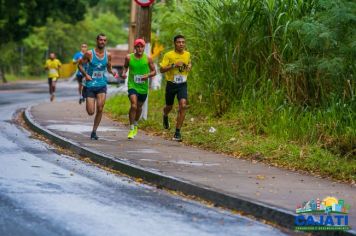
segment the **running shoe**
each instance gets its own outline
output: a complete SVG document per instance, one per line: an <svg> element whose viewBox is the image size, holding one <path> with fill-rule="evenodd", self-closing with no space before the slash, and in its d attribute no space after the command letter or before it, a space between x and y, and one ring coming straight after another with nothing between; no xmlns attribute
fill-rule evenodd
<svg viewBox="0 0 356 236"><path fill-rule="evenodd" d="M50 97L50 100L52 103L55 97L55 95L53 93Z"/></svg>
<svg viewBox="0 0 356 236"><path fill-rule="evenodd" d="M181 142L182 141L182 137L180 132L175 132L174 137L173 135L173 140L176 141Z"/></svg>
<svg viewBox="0 0 356 236"><path fill-rule="evenodd" d="M92 132L91 134L91 138L90 136L91 140L98 140L99 138L96 133L97 132Z"/></svg>
<svg viewBox="0 0 356 236"><path fill-rule="evenodd" d="M168 121L168 116L163 115L163 123L164 129L169 129L170 128L169 119Z"/></svg>
<svg viewBox="0 0 356 236"><path fill-rule="evenodd" d="M134 139L135 135L135 129L130 129L130 130L127 137L129 138L127 139Z"/></svg>
<svg viewBox="0 0 356 236"><path fill-rule="evenodd" d="M138 126L134 126L134 136L136 136L138 132Z"/></svg>

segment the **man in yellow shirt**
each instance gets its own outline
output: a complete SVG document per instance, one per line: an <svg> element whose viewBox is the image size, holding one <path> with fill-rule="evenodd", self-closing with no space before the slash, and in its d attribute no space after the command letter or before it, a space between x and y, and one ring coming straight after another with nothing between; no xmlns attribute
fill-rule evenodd
<svg viewBox="0 0 356 236"><path fill-rule="evenodd" d="M50 55L49 59L46 61L45 68L48 72L48 80L50 97L50 101L53 101L55 96L56 82L56 81L59 77L59 70L62 64L61 63L56 57L55 53L51 52Z"/></svg>
<svg viewBox="0 0 356 236"><path fill-rule="evenodd" d="M172 110L174 102L175 97L177 97L179 105L179 109L177 117L176 126L176 130L174 135L173 140L178 141L182 141L182 137L180 132L183 122L185 118L188 95L187 88L187 80L188 74L192 67L190 53L187 51L185 51L185 39L183 35L178 35L174 37L174 42L175 50L170 51L165 54L161 63L160 64L160 73L166 73L165 77L167 81L165 97L166 106L164 108L163 113L163 125L165 129L169 129L170 125L169 126L168 113Z"/></svg>

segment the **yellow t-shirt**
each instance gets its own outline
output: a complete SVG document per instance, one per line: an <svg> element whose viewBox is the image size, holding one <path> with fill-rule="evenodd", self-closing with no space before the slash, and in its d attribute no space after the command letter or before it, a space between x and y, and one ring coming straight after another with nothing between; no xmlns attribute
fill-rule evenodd
<svg viewBox="0 0 356 236"><path fill-rule="evenodd" d="M186 81L188 74L187 67L190 62L191 64L191 60L190 53L186 51L183 52L183 54L179 54L173 50L168 52L164 55L162 62L160 64L161 67L166 67L172 64L174 64L180 61L181 61L185 64L181 67L177 68L177 67L166 72L166 76L165 77L167 81Z"/></svg>
<svg viewBox="0 0 356 236"><path fill-rule="evenodd" d="M58 59L53 59L55 60L48 59L46 62L45 66L48 70L48 78L53 78L55 79L59 77L59 69L62 64L61 63Z"/></svg>

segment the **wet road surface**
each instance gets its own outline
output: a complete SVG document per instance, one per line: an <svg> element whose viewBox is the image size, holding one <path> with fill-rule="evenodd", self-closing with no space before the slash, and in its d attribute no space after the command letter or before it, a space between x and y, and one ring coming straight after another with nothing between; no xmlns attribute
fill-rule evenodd
<svg viewBox="0 0 356 236"><path fill-rule="evenodd" d="M31 104L44 101L48 98L46 83L38 84L31 83L6 86L0 86L0 235L158 235L283 235L280 231L262 223L216 208L211 208L202 204L174 195L147 185L139 184L127 178L114 175L96 167L68 156L57 154L52 147L40 141L31 138L29 133L12 122L15 111ZM58 84L58 98L76 98L76 84L63 82Z"/></svg>

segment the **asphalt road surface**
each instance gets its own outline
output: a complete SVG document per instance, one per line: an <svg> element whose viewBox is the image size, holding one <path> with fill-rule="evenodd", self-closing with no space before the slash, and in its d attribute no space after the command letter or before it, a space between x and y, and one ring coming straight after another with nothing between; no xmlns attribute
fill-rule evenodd
<svg viewBox="0 0 356 236"><path fill-rule="evenodd" d="M220 235L285 235L277 229L253 220L216 208L211 207L133 181L128 178L115 175L69 156L58 154L51 146L30 137L30 133L17 125L13 120L16 111L29 105L49 100L47 84L43 83L26 83L11 85L0 85L0 235L47 235L156 235ZM62 99L77 99L75 82L60 82L57 87L57 103ZM111 92L119 89L110 87Z"/></svg>

